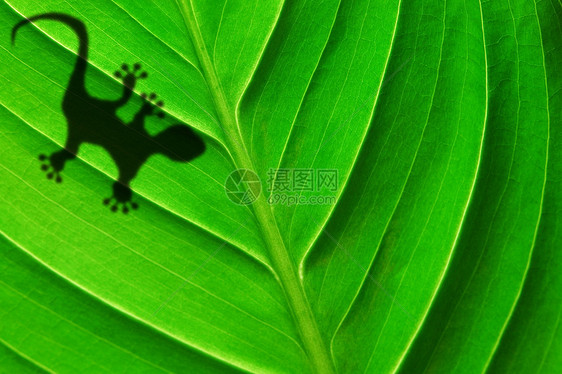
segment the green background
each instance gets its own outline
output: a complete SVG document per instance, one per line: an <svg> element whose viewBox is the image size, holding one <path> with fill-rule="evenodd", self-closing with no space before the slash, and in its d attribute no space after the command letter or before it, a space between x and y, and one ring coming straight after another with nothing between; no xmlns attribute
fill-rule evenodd
<svg viewBox="0 0 562 374"><path fill-rule="evenodd" d="M0 326L0 373L41 372L209 372L304 373L308 372L377 373L558 373L562 371L562 58L562 6L559 0L436 1L432 0L180 0L6 1L0 5ZM77 39L69 28L48 20L20 29L15 46L10 41L11 28L26 17L50 11L67 13L85 22L90 38L90 59L86 80L88 93L101 98L117 99L123 86L112 74L122 64L140 62L149 75L134 92L155 92L165 101L166 120L150 119L146 128L152 135L175 123L187 123L205 139L206 153L186 165L157 154L146 163L132 185L140 209L127 215L111 213L101 202L110 195L117 168L103 148L84 144L77 159L66 164L61 185L45 179L36 156L61 149L67 133L60 104L76 57ZM267 205L266 173L272 168L337 169L339 185L332 205ZM234 205L224 192L224 181L235 168L253 169L262 179L263 193L253 206ZM137 94L119 114L129 120L142 102Z"/></svg>

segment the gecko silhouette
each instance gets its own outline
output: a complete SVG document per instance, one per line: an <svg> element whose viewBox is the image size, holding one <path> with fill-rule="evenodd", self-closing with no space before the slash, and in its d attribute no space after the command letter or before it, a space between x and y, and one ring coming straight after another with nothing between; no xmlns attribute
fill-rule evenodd
<svg viewBox="0 0 562 374"><path fill-rule="evenodd" d="M150 116L164 117L164 113L158 109L164 106L162 101L155 101L156 97L154 93L141 95L142 105L130 123L124 123L117 115L117 110L127 104L133 93L137 80L147 78L147 72L141 72L141 64L135 64L131 67L125 64L114 75L123 81L123 90L120 98L113 100L103 100L90 95L85 86L85 79L88 62L89 41L86 27L82 21L63 13L45 13L28 18L15 25L12 30L12 43L15 43L16 34L21 27L39 20L51 20L60 22L71 28L79 38L78 56L62 101L62 111L66 118L68 130L64 148L49 155L40 154L39 158L43 163L41 167L48 179L52 179L58 183L62 181L61 173L67 161L75 159L82 143L88 143L101 146L110 154L118 169L118 179L113 185L113 195L102 202L115 212L121 208L122 213L129 213L129 207L137 210L138 204L133 202L130 184L149 157L159 152L176 161L188 162L205 152L205 145L201 138L185 125L173 125L153 136L145 130L145 119Z"/></svg>

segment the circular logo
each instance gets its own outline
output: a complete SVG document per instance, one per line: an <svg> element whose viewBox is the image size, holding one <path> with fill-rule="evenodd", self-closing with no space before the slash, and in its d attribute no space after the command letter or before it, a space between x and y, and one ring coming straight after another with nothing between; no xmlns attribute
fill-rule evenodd
<svg viewBox="0 0 562 374"><path fill-rule="evenodd" d="M246 169L238 169L230 173L225 182L225 191L228 198L237 205L249 205L256 201L261 192L261 182L257 174L250 170Z"/></svg>

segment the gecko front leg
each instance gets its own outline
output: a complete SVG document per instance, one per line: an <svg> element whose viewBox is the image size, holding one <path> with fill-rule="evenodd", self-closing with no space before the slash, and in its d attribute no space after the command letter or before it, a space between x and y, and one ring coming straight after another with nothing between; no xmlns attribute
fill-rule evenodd
<svg viewBox="0 0 562 374"><path fill-rule="evenodd" d="M132 69L130 69L129 65L125 64L121 65L121 70L117 70L114 74L115 77L122 80L123 86L123 90L121 98L113 102L115 107L119 107L125 105L131 97L134 89L138 80L147 78L148 74L144 71L140 72L141 66L139 63L134 64Z"/></svg>

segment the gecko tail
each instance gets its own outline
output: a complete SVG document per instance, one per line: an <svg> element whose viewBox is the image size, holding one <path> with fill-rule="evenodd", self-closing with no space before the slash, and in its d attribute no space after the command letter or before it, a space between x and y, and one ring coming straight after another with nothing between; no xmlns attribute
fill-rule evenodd
<svg viewBox="0 0 562 374"><path fill-rule="evenodd" d="M78 53L78 55L84 59L87 59L88 47L88 37L86 27L83 22L76 18L63 13L52 12L37 15L27 18L17 23L12 29L11 37L12 45L15 44L17 33L21 27L39 20L51 20L60 22L67 25L69 27L76 33L80 42Z"/></svg>

